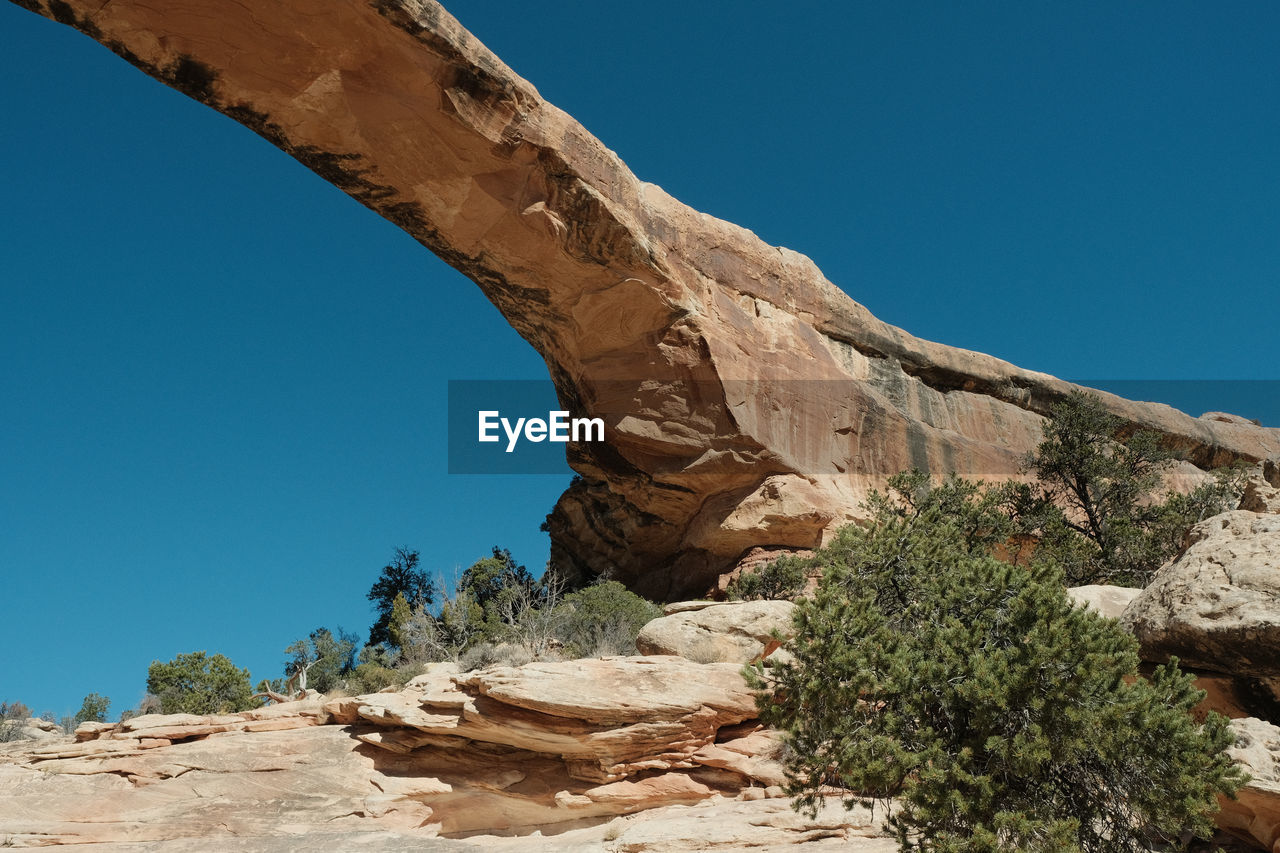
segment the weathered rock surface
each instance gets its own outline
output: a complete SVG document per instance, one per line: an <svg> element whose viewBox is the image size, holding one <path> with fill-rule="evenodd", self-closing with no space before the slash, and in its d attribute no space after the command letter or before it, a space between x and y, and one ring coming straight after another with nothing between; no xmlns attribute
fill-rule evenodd
<svg viewBox="0 0 1280 853"><path fill-rule="evenodd" d="M651 621L641 629L635 645L645 655L675 655L701 663L723 662L744 664L758 659L778 646L772 637L775 630L785 637L790 633L795 605L789 601L744 601L712 604L696 609L682 609Z"/></svg>
<svg viewBox="0 0 1280 853"><path fill-rule="evenodd" d="M1239 509L1262 513L1280 513L1280 459L1269 458L1252 471L1246 479L1244 491L1239 505Z"/></svg>
<svg viewBox="0 0 1280 853"><path fill-rule="evenodd" d="M352 845L361 833L386 832L418 838L559 831L653 808L738 797L781 797L784 778L777 756L779 742L755 722L755 702L736 664L699 664L673 657L635 657L533 664L461 674L438 668L404 691L329 700L312 700L222 716L148 715L116 724L82 724L74 741L66 738L0 750L0 842L20 847L53 843L135 843L274 838L287 845L304 837L310 845L325 845L323 834L343 834Z"/></svg>
<svg viewBox="0 0 1280 853"><path fill-rule="evenodd" d="M825 279L808 257L764 243L748 231L691 209L634 176L612 152L490 53L433 0L338 0L319 13L305 0L211 4L197 0L16 0L20 5L81 30L152 76L242 123L399 227L472 279L545 359L564 406L606 419L606 443L570 445L569 462L582 476L563 496L549 520L553 560L562 571L593 575L605 570L650 596L667 600L705 592L753 546L814 547L831 527L854 516L868 489L905 467L991 478L1016 473L1019 457L1039 440L1042 413L1073 386L980 354L922 341L879 320ZM1130 422L1156 430L1200 467L1280 453L1280 432L1231 419L1193 419L1163 405L1133 403L1103 394L1109 408Z"/></svg>
<svg viewBox="0 0 1280 853"><path fill-rule="evenodd" d="M1236 510L1207 519L1193 528L1186 551L1158 571L1152 582L1124 612L1123 621L1138 638L1145 659L1159 662L1174 654L1190 667L1235 675L1267 679L1280 675L1280 515Z"/></svg>
<svg viewBox="0 0 1280 853"><path fill-rule="evenodd" d="M1077 605L1089 608L1109 618L1119 619L1132 601L1142 592L1138 589L1105 585L1088 585L1068 589L1068 594Z"/></svg>
<svg viewBox="0 0 1280 853"><path fill-rule="evenodd" d="M1280 851L1280 728L1258 719L1246 718L1231 721L1238 743L1228 751L1235 760L1244 765L1252 779L1239 791L1236 799L1220 798L1222 809L1217 818L1218 825L1238 836L1252 841L1268 851Z"/></svg>

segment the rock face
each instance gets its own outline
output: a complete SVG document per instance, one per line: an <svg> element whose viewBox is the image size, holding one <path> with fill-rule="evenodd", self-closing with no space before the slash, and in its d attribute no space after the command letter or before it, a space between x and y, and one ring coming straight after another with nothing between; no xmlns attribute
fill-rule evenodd
<svg viewBox="0 0 1280 853"><path fill-rule="evenodd" d="M10 746L0 752L0 842L15 846L54 843L134 843L181 839L302 837L324 846L316 834L386 832L423 838L560 830L654 808L744 797L782 798L783 772L775 757L780 743L755 722L755 702L735 663L702 665L672 657L634 657L532 664L463 674L440 667L405 690L322 702L317 699L224 716L150 715L115 724L83 724L75 739Z"/></svg>
<svg viewBox="0 0 1280 853"><path fill-rule="evenodd" d="M210 4L199 0L16 0L21 6L79 29L152 76L239 121L420 241L475 282L544 358L565 408L605 419L607 442L570 445L569 464L583 476L561 498L549 520L553 560L562 571L590 576L606 570L651 597L669 600L703 593L753 547L812 548L831 527L854 516L868 489L907 467L979 477L1007 477L1040 436L1041 414L1073 386L987 356L922 341L871 316L800 254L767 245L744 229L692 210L632 174L617 156L490 53L433 0L336 0L319 16L309 1ZM1200 467L1280 453L1280 433L1230 418L1193 419L1162 405L1130 403L1104 394L1108 407L1131 423L1156 430Z"/></svg>
<svg viewBox="0 0 1280 853"><path fill-rule="evenodd" d="M1139 639L1144 658L1159 662L1174 654L1191 667L1240 676L1269 679L1280 677L1280 559L1280 515L1237 510L1206 519L1191 530L1190 544L1181 555L1159 570L1152 582L1125 611L1123 621Z"/></svg>
<svg viewBox="0 0 1280 853"><path fill-rule="evenodd" d="M1240 509L1261 513L1280 513L1280 459L1269 458L1256 468L1246 479L1244 492L1240 504Z"/></svg>
<svg viewBox="0 0 1280 853"><path fill-rule="evenodd" d="M646 655L675 655L701 663L723 662L745 664L757 659L778 646L772 636L776 630L785 636L790 633L795 605L789 601L750 601L746 602L710 603L694 609L686 606L650 622L641 629L636 641L637 650Z"/></svg>
<svg viewBox="0 0 1280 853"><path fill-rule="evenodd" d="M1268 851L1280 852L1280 728L1258 719L1248 718L1232 720L1232 727L1237 738L1236 746L1228 751L1234 759L1245 767L1252 779L1239 791L1236 800L1220 798L1222 808L1217 818L1218 825L1238 836L1251 841Z"/></svg>

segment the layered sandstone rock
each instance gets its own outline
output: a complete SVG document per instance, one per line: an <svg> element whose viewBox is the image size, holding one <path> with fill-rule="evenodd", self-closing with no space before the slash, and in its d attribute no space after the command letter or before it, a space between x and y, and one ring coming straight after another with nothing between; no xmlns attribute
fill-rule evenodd
<svg viewBox="0 0 1280 853"><path fill-rule="evenodd" d="M908 466L979 477L1009 476L1040 435L1041 414L1072 386L984 355L925 342L880 321L827 280L806 256L765 244L748 231L691 209L633 175L615 154L503 64L433 0L336 0L319 13L304 0L211 4L197 0L15 0L29 9L79 29L154 77L242 123L399 227L472 279L544 358L565 407L605 418L607 443L570 446L569 462L581 475L549 517L554 561L564 571L592 575L607 570L647 595L667 599L703 593L754 546L812 548L831 528L855 515L868 489ZM1163 405L1131 403L1105 394L1107 407L1133 424L1153 428L1200 467L1280 453L1280 433L1228 418L1193 419Z"/></svg>
<svg viewBox="0 0 1280 853"><path fill-rule="evenodd" d="M703 603L698 608L686 603L678 609L648 623L641 630L636 641L637 650L646 655L675 655L701 663L724 662L743 664L759 659L779 646L774 639L775 631L785 638L791 631L795 605L789 601L744 601L721 603Z"/></svg>
<svg viewBox="0 0 1280 853"><path fill-rule="evenodd" d="M461 674L439 667L404 690L335 700L295 702L243 713L216 716L148 715L116 724L82 724L75 737L0 750L0 842L19 847L51 843L143 843L189 839L193 845L219 838L271 838L326 847L325 834L340 834L348 844L361 833L382 832L417 838L558 831L659 807L740 798L781 798L784 778L777 756L780 742L755 722L755 701L736 664L699 664L673 657L635 657L533 664Z"/></svg>

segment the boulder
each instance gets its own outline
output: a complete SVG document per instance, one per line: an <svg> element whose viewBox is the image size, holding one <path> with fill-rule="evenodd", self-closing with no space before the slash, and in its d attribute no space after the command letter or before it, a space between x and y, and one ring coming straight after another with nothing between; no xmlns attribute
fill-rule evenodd
<svg viewBox="0 0 1280 853"><path fill-rule="evenodd" d="M552 564L565 576L589 577L608 572L650 598L666 600L705 594L753 548L811 549L833 528L859 516L868 491L907 467L990 479L1018 474L1021 458L1041 437L1042 416L1076 386L986 355L925 341L875 318L801 254L767 244L747 230L692 209L635 176L613 152L504 64L434 0L330 3L320 15L309 0L213 4L179 0L17 0L28 9L74 27L157 79L241 123L406 232L473 280L545 361L560 398L575 414L602 418L606 441L568 444L568 462L579 475L548 517ZM1201 469L1280 453L1280 432L1232 418L1194 419L1166 406L1102 395L1106 407L1132 426L1153 429Z"/></svg>
<svg viewBox="0 0 1280 853"><path fill-rule="evenodd" d="M1185 552L1160 569L1149 586L1125 610L1122 622L1138 637L1144 659L1161 663L1173 654L1192 668L1262 679L1280 677L1280 516L1237 510L1209 518L1192 528Z"/></svg>
<svg viewBox="0 0 1280 853"><path fill-rule="evenodd" d="M1090 609L1108 618L1119 619L1132 601L1141 593L1140 589L1103 585L1088 585L1068 589L1068 594L1076 605Z"/></svg>
<svg viewBox="0 0 1280 853"><path fill-rule="evenodd" d="M636 640L637 649L644 655L674 655L699 663L722 662L744 664L760 658L774 644L773 633L778 632L785 636L791 632L795 605L789 601L746 601L713 604L698 608L680 609L653 620L642 628Z"/></svg>

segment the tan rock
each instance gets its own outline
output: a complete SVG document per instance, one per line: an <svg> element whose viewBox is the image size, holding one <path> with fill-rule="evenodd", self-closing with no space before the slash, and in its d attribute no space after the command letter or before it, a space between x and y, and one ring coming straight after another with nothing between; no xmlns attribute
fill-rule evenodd
<svg viewBox="0 0 1280 853"><path fill-rule="evenodd" d="M806 256L766 244L748 231L691 209L633 175L613 152L501 62L433 0L331 3L320 16L308 0L211 4L197 0L20 0L21 5L77 28L146 72L247 126L410 234L472 279L545 359L562 398L605 420L606 442L570 445L568 461L580 475L549 517L553 562L561 572L593 576L608 570L632 587L663 600L704 594L753 546L813 548L838 524L857 515L868 490L906 467L992 479L1018 473L1020 456L1039 441L1042 414L1074 386L984 355L923 341L880 321L828 280ZM1201 468L1280 453L1280 432L1226 418L1194 419L1167 407L1102 396L1109 409L1132 424L1156 430Z"/></svg>
<svg viewBox="0 0 1280 853"><path fill-rule="evenodd" d="M736 664L701 665L676 657L631 657L499 667L465 674L442 670L400 692L295 703L222 716L152 715L116 724L82 728L81 740L31 744L0 752L0 840L20 846L57 840L61 843L199 845L244 847L251 840L267 849L338 849L369 829L396 838L402 850L441 834L558 832L584 822L661 807L735 796L743 788L773 786L782 780L777 741L754 721L755 704Z"/></svg>
<svg viewBox="0 0 1280 853"><path fill-rule="evenodd" d="M1088 608L1108 618L1119 619L1132 601L1141 593L1140 589L1103 585L1088 585L1068 589L1068 594L1076 605Z"/></svg>
<svg viewBox="0 0 1280 853"><path fill-rule="evenodd" d="M1235 760L1244 765L1251 779L1238 793L1236 799L1220 798L1221 810L1216 819L1220 827L1269 851L1280 851L1280 729L1269 723L1253 718L1232 720L1232 726L1238 741L1229 752Z"/></svg>
<svg viewBox="0 0 1280 853"><path fill-rule="evenodd" d="M1280 513L1280 459L1271 458L1266 460L1248 475L1239 508L1245 510L1261 513Z"/></svg>
<svg viewBox="0 0 1280 853"><path fill-rule="evenodd" d="M1242 676L1274 679L1280 672L1280 516L1237 510L1207 519L1193 528L1186 551L1158 571L1152 582L1125 611L1122 622L1138 637L1144 659L1160 662L1174 655L1191 667Z"/></svg>
<svg viewBox="0 0 1280 853"><path fill-rule="evenodd" d="M716 604L700 608L678 611L651 621L641 629L636 641L637 649L646 655L676 655L698 663L722 662L744 664L759 658L772 641L774 632L787 636L791 631L795 605L789 601L742 601Z"/></svg>
<svg viewBox="0 0 1280 853"><path fill-rule="evenodd" d="M740 667L726 664L700 665L678 657L631 657L532 663L519 668L497 667L458 677L459 687L476 689L480 694L512 706L570 719L612 723L668 719L710 710L718 717L717 726L734 724L755 716L755 699L742 678Z"/></svg>

